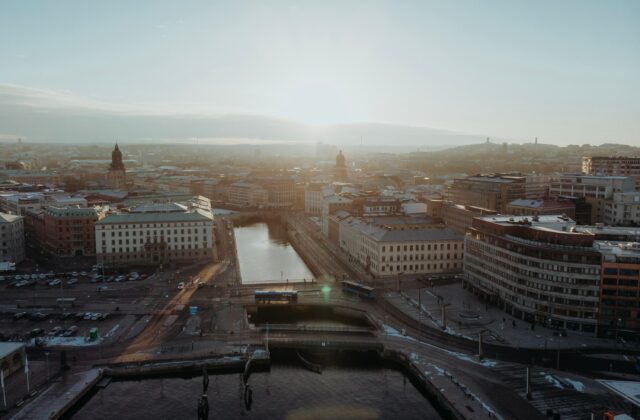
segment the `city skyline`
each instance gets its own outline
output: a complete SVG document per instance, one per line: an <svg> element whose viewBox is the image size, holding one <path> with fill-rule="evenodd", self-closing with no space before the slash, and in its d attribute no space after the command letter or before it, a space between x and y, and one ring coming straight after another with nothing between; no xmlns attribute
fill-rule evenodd
<svg viewBox="0 0 640 420"><path fill-rule="evenodd" d="M160 2L152 6L90 5L72 2L55 6L45 3L8 3L0 20L3 67L0 72L0 137L51 141L95 136L162 139L157 121L168 120L167 137L179 140L195 137L244 141L359 141L359 134L331 137L333 128L360 124L418 130L416 137L404 143L432 146L450 143L450 137L432 137L420 132L431 129L480 138L489 136L516 142L532 141L535 137L552 144L638 143L640 105L637 94L640 86L636 76L640 55L636 47L640 32L635 23L639 5L621 1L604 5L596 2L528 3L493 2L492 7L470 3L325 3L320 4L193 2L186 6ZM220 128L229 118L241 121L242 129L228 132ZM200 129L188 129L175 122L187 118L205 125ZM115 133L95 122L107 120L113 125L132 125ZM393 141L406 138L392 129L383 135ZM35 125L50 133L45 135L30 128ZM284 129L268 131L275 124Z"/></svg>

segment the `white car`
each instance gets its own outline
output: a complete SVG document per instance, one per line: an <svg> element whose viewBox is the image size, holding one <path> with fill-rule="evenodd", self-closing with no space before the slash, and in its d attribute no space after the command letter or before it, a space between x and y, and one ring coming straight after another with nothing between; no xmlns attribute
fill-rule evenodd
<svg viewBox="0 0 640 420"><path fill-rule="evenodd" d="M184 289L185 285L185 283L183 282L179 282L177 286L177 289L180 290Z"/></svg>

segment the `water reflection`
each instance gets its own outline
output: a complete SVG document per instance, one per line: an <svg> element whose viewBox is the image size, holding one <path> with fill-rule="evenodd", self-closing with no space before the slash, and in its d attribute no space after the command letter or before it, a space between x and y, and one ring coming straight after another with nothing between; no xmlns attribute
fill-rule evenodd
<svg viewBox="0 0 640 420"><path fill-rule="evenodd" d="M289 280L311 279L313 275L304 262L291 245L288 240L286 229L282 224L274 222L258 223L252 225L236 227L234 229L242 282L244 283L285 282Z"/></svg>

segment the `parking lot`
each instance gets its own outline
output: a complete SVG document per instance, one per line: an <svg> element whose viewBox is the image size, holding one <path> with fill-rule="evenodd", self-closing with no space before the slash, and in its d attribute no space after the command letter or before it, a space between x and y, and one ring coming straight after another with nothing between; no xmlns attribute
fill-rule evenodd
<svg viewBox="0 0 640 420"><path fill-rule="evenodd" d="M0 275L0 285L4 285L7 288L27 288L31 287L62 288L68 288L80 283L104 283L134 281L141 281L148 277L149 273L144 272L132 271L126 273L108 274L99 269L100 268L95 265L91 271L69 272L57 272L51 271L44 273L4 274Z"/></svg>
<svg viewBox="0 0 640 420"><path fill-rule="evenodd" d="M95 266L86 271L69 271L55 270L44 272L0 273L0 340L25 341L35 346L54 345L92 345L107 339L114 339L122 333L123 319L127 317L127 325L131 324L141 316L129 315L127 309L142 301L156 288L156 293L169 286L158 285L154 287L152 279L153 273L147 270L133 270L125 272L104 271L99 267Z"/></svg>
<svg viewBox="0 0 640 420"><path fill-rule="evenodd" d="M56 345L77 343L82 344L85 340L88 344L107 334L119 321L122 315L105 312L70 312L60 310L56 312L38 310L24 311L15 312L5 312L0 317L0 339L12 341L33 341L34 346L45 345L49 342ZM92 336L91 331L96 328Z"/></svg>

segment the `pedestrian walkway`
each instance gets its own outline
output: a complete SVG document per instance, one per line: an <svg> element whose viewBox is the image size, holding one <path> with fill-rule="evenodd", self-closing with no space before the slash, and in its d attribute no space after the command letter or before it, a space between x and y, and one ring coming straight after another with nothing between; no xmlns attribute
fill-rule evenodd
<svg viewBox="0 0 640 420"><path fill-rule="evenodd" d="M92 388L95 383L101 378L101 373L99 369L92 369L88 371L76 374L65 374L60 381L54 383L20 411L12 418L13 420L30 419L37 419L56 418L79 399Z"/></svg>
<svg viewBox="0 0 640 420"><path fill-rule="evenodd" d="M411 316L433 326L443 328L443 311L447 332L476 340L481 332L485 342L520 347L551 349L586 347L595 347L630 346L632 345L616 343L609 339L598 338L591 334L578 331L563 331L567 336L560 336L558 330L538 325L533 326L529 323L516 318L498 308L481 301L478 297L462 288L460 283L417 289L405 289L401 294L395 293L389 294L389 300ZM418 311L419 302L422 306L422 312Z"/></svg>

